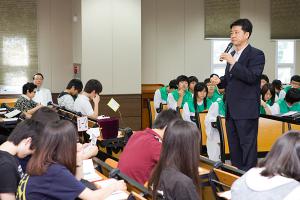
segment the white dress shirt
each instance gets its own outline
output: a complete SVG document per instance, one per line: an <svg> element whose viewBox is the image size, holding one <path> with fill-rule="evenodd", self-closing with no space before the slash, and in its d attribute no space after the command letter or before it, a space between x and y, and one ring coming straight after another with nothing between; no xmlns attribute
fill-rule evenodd
<svg viewBox="0 0 300 200"><path fill-rule="evenodd" d="M40 103L44 106L48 106L46 105L50 102L54 102L52 100L52 96L50 90L45 88L38 88L36 91L36 93L33 99L32 100L38 103Z"/></svg>

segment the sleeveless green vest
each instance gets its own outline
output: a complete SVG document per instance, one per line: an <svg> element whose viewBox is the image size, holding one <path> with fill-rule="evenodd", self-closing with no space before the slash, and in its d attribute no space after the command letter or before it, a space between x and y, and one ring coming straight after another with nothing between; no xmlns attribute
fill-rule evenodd
<svg viewBox="0 0 300 200"><path fill-rule="evenodd" d="M260 114L266 114L266 112L263 106L260 106ZM269 100L265 103L271 106L271 100Z"/></svg>
<svg viewBox="0 0 300 200"><path fill-rule="evenodd" d="M280 108L280 114L282 114L286 113L290 111L295 111L300 112L300 103L298 102L293 105L290 108L285 101L286 100L281 99L277 101L278 104Z"/></svg>
<svg viewBox="0 0 300 200"><path fill-rule="evenodd" d="M217 101L219 98L223 99L223 95L218 92L217 88L216 86L213 94L212 97L208 97L206 98L212 101L212 103Z"/></svg>
<svg viewBox="0 0 300 200"><path fill-rule="evenodd" d="M291 86L287 86L283 89L285 92L286 94L290 88L291 90Z"/></svg>
<svg viewBox="0 0 300 200"><path fill-rule="evenodd" d="M188 104L189 110L191 113L195 113L195 110L193 101L189 101L187 102ZM200 105L197 104L197 109L198 113L204 111L205 110L204 106L204 102Z"/></svg>
<svg viewBox="0 0 300 200"><path fill-rule="evenodd" d="M166 102L167 102L168 92L167 91L167 87L169 86L164 86L166 87L162 87L159 89L161 96L162 100Z"/></svg>
<svg viewBox="0 0 300 200"><path fill-rule="evenodd" d="M193 101L192 94L191 92L187 91L185 91L182 102L181 107L182 108L184 107L182 106L186 103L185 102L191 101L189 100ZM176 102L177 102L179 98L179 94L177 89L175 90L171 93L173 96Z"/></svg>
<svg viewBox="0 0 300 200"><path fill-rule="evenodd" d="M218 106L219 110L218 108L218 114L222 116L225 116L226 111L225 110L225 105L223 100L219 100L218 102L217 100Z"/></svg>

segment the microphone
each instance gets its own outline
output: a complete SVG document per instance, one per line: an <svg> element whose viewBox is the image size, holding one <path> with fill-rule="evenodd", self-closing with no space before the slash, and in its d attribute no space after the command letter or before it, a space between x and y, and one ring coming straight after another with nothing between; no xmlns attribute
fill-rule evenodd
<svg viewBox="0 0 300 200"><path fill-rule="evenodd" d="M224 53L228 53L232 47L233 45L234 44L230 42L224 52ZM224 60L220 58L219 60L222 62Z"/></svg>

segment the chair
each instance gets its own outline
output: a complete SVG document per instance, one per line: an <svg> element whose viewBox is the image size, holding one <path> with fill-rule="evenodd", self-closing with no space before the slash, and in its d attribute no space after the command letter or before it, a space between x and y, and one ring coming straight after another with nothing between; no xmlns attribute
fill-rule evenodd
<svg viewBox="0 0 300 200"><path fill-rule="evenodd" d="M258 153L266 153L270 151L272 146L275 142L282 134L283 127L283 123L280 121L278 121L261 117L260 116L259 121L259 122L257 144ZM221 161L225 163L226 157L226 155L229 155L229 150L228 139L226 131L226 125L225 118L223 117L218 116L217 119L217 127L219 131L220 137L220 143Z"/></svg>
<svg viewBox="0 0 300 200"><path fill-rule="evenodd" d="M151 129L153 124L153 123L155 119L155 114L154 101L153 101L149 99L147 99L147 104L149 116L149 125Z"/></svg>
<svg viewBox="0 0 300 200"><path fill-rule="evenodd" d="M217 127L219 132L220 138L220 148L221 160L224 164L226 159L226 153L228 156L229 152L229 148L227 134L226 129L225 118L220 116L218 116L217 119Z"/></svg>
<svg viewBox="0 0 300 200"><path fill-rule="evenodd" d="M201 132L201 136L202 146L206 146L207 134L206 135L205 121L204 123L207 113L207 111L202 111L204 112L199 113L198 120L199 128Z"/></svg>
<svg viewBox="0 0 300 200"><path fill-rule="evenodd" d="M17 100L17 98L7 98L3 99L0 99L0 106L3 102L4 103L10 107L13 107L11 108L15 107L15 104Z"/></svg>
<svg viewBox="0 0 300 200"><path fill-rule="evenodd" d="M239 176L223 170L224 169L220 169L220 168L222 165L221 161L219 165L219 163L216 163L215 167L212 169L209 175L209 180L214 196L216 200L219 200L224 199L219 196L221 192L229 191L234 181L241 177Z"/></svg>
<svg viewBox="0 0 300 200"><path fill-rule="evenodd" d="M291 130L295 130L300 131L300 125L292 124L288 123L284 123L284 132Z"/></svg>
<svg viewBox="0 0 300 200"><path fill-rule="evenodd" d="M270 151L272 146L279 137L282 136L284 123L280 121L260 117L259 120L258 137L257 142L258 148L258 152L268 152Z"/></svg>

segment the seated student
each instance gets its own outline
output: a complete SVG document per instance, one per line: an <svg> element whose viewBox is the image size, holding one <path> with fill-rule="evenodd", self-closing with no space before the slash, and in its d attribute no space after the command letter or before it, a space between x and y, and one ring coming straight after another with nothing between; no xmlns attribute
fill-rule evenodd
<svg viewBox="0 0 300 200"><path fill-rule="evenodd" d="M20 165L15 157L22 158L26 157L28 155L32 154L36 146L36 144L39 139L42 128L42 125L39 123L30 119L28 119L19 123L12 132L8 138L6 142L3 143L0 147L0 200L14 200L18 185L20 180L24 174Z"/></svg>
<svg viewBox="0 0 300 200"><path fill-rule="evenodd" d="M74 103L74 110L77 112L81 112L81 114L85 115L92 118L97 118L98 116L98 105L100 100L100 96L99 95L102 91L102 85L99 81L94 79L90 79L86 84L83 92L81 93L83 94L79 94ZM90 99L93 100L94 104L94 110L90 102Z"/></svg>
<svg viewBox="0 0 300 200"><path fill-rule="evenodd" d="M36 73L33 77L33 82L37 87L36 94L34 98L32 99L36 102L39 103L44 106L47 106L49 102L53 102L52 99L51 91L48 89L42 87L43 82L44 78L43 74L39 73Z"/></svg>
<svg viewBox="0 0 300 200"><path fill-rule="evenodd" d="M300 112L300 91L299 89L291 88L287 93L284 99L280 99L270 107L271 106L266 106L265 108L266 114L276 115L277 114L282 114L286 113L290 111L295 111Z"/></svg>
<svg viewBox="0 0 300 200"><path fill-rule="evenodd" d="M217 128L212 127L212 122L216 122L217 116L220 116L225 117L225 105L224 100L225 102L225 95L224 98L217 101L213 103L212 104L209 109L205 119L205 126L207 138L206 143L208 156L210 160L216 161L220 161L220 137L219 132Z"/></svg>
<svg viewBox="0 0 300 200"><path fill-rule="evenodd" d="M198 77L193 76L189 76L191 77L188 77L188 86L189 90L193 95L194 93L194 88L197 82L198 83L199 82L197 78Z"/></svg>
<svg viewBox="0 0 300 200"><path fill-rule="evenodd" d="M154 97L154 101L155 113L156 115L161 112L162 109L161 108L162 104L167 104L167 102L168 94L172 92L176 89L177 89L177 83L176 79L172 79L167 86L163 87L160 88L155 91Z"/></svg>
<svg viewBox="0 0 300 200"><path fill-rule="evenodd" d="M34 83L27 82L27 83L23 85L22 91L22 95L18 98L15 105L15 109L17 109L27 114L28 118L29 117L37 110L41 107L43 106L39 104L32 100L36 93L36 85L32 84Z"/></svg>
<svg viewBox="0 0 300 200"><path fill-rule="evenodd" d="M79 198L84 199L104 199L117 190L127 190L124 181L119 181L113 185L93 191L87 188L75 178L75 173L77 168L82 168L82 162L76 159L76 149L77 131L74 125L70 121L64 120L53 122L46 124L42 134L43 139L38 142L35 152L29 162L27 168L27 174L22 179L19 184L17 194L16 196L18 200L33 199L59 199L63 200Z"/></svg>
<svg viewBox="0 0 300 200"><path fill-rule="evenodd" d="M60 93L57 99L59 107L60 106L62 106L69 110L73 111L74 109L74 102L77 96L82 90L83 86L82 82L78 79L72 79L68 84L65 90L64 91Z"/></svg>
<svg viewBox="0 0 300 200"><path fill-rule="evenodd" d="M215 88L215 92L217 92L217 94L222 95L226 94L225 93L225 89L223 88L224 89L218 88L218 87L214 82L210 81L213 86L214 84ZM216 77L220 78L219 77L219 75L214 73L212 74L211 74L209 79L210 79L215 76Z"/></svg>
<svg viewBox="0 0 300 200"><path fill-rule="evenodd" d="M215 101L219 100L223 98L223 95L218 92L218 90L217 86L213 84L210 80L210 78L208 78L204 80L204 83L207 87L208 88L207 99L211 101L212 102L217 102Z"/></svg>
<svg viewBox="0 0 300 200"><path fill-rule="evenodd" d="M153 196L153 200L162 199L195 200L200 199L200 191L199 174L198 170L200 159L200 134L198 128L191 123L181 120L177 120L167 126L163 140L161 154L158 163L155 167L148 184L149 189L152 190Z"/></svg>
<svg viewBox="0 0 300 200"><path fill-rule="evenodd" d="M207 99L207 95L208 91L207 86L202 82L200 82L196 84L194 88L194 94L193 99L185 103L183 107L183 111L182 116L183 120L191 122L193 122L195 125L197 120L196 117L196 113L202 112L205 110L209 109L210 106L212 102L211 101Z"/></svg>
<svg viewBox="0 0 300 200"><path fill-rule="evenodd" d="M184 75L181 75L177 77L177 83L178 89L177 89L172 92L168 94L167 104L169 109L177 110L181 108L183 108L184 103L192 99L192 92L191 94L188 90L188 77Z"/></svg>
<svg viewBox="0 0 300 200"><path fill-rule="evenodd" d="M155 120L153 125L153 129L148 128L143 131L139 131L133 134L130 138L123 151L120 156L118 167L121 172L125 174L142 184L144 184L149 178L152 170L158 161L160 153L161 147L161 143L164 133L165 129L171 121L175 120L180 118L179 114L173 110L164 110L159 114Z"/></svg>
<svg viewBox="0 0 300 200"><path fill-rule="evenodd" d="M275 100L275 88L270 83L266 83L261 89L261 99L260 114L266 114L265 107L266 109L267 105L272 106L274 104Z"/></svg>
<svg viewBox="0 0 300 200"><path fill-rule="evenodd" d="M295 75L293 76L292 76L290 81L290 85L285 87L285 88L280 91L279 95L279 99L284 99L285 96L288 90L292 88L295 88L300 90L300 77L299 75Z"/></svg>
<svg viewBox="0 0 300 200"><path fill-rule="evenodd" d="M275 94L276 94L275 98L275 102L277 102L279 98L280 91L282 90L282 82L280 80L276 79L272 81L272 85L275 89Z"/></svg>
<svg viewBox="0 0 300 200"><path fill-rule="evenodd" d="M261 84L260 83L260 88L262 88L265 84L269 83L269 79L267 75L266 74L262 74L260 78Z"/></svg>
<svg viewBox="0 0 300 200"><path fill-rule="evenodd" d="M286 133L277 140L268 154L259 164L257 168L252 168L240 178L234 182L231 188L231 192L232 200L299 200L300 188L300 132L296 131L292 131Z"/></svg>

